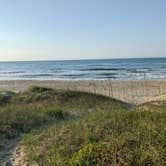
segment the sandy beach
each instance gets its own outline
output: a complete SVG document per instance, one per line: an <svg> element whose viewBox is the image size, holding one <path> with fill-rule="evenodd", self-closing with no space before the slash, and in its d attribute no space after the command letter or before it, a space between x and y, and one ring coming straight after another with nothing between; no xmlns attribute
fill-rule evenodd
<svg viewBox="0 0 166 166"><path fill-rule="evenodd" d="M129 81L115 81L110 80L84 81L83 80L79 81L73 81L69 80L63 81L53 80L47 81L25 80L12 80L8 81L0 81L0 91L9 90L9 91L20 92L27 91L28 87L33 85L42 86L59 89L66 89L82 91L89 92L106 95L127 102L136 104L140 104L148 101L157 100L164 100L166 97L166 80L153 80Z"/></svg>

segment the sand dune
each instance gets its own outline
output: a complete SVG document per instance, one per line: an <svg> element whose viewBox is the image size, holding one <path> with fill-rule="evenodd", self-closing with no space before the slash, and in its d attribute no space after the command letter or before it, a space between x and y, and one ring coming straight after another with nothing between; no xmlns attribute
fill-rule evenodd
<svg viewBox="0 0 166 166"><path fill-rule="evenodd" d="M19 80L15 81L0 81L0 90L8 90L18 92L27 90L29 86L33 85L51 87L51 88L64 89L76 90L90 92L97 93L113 97L121 100L127 102L137 104L143 103L148 101L157 100L164 100L166 95L166 80L156 80L152 81L148 80L134 81L113 81L107 80L86 81L80 80L82 81L68 81L70 80L62 81L44 81L26 80Z"/></svg>

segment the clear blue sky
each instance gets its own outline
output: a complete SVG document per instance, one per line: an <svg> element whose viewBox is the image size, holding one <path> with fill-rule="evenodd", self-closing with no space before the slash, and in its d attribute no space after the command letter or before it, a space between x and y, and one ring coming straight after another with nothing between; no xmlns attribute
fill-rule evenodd
<svg viewBox="0 0 166 166"><path fill-rule="evenodd" d="M0 0L0 60L22 60L61 59L72 59L115 58L138 57L153 57L166 56L166 0Z"/></svg>

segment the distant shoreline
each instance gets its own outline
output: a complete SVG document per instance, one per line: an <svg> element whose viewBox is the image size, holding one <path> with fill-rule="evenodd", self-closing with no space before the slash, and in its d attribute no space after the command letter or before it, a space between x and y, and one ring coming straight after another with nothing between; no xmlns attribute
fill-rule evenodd
<svg viewBox="0 0 166 166"><path fill-rule="evenodd" d="M119 99L126 102L137 104L143 103L148 101L165 99L166 89L166 80L6 80L0 80L0 91L10 91L21 92L26 91L29 87L34 85L37 86L41 86L53 88L58 89L64 89L81 91L90 92L94 93L101 94Z"/></svg>

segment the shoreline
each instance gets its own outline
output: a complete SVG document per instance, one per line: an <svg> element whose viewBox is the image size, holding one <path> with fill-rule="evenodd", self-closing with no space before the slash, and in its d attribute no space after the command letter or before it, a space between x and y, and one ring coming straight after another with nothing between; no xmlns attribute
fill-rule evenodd
<svg viewBox="0 0 166 166"><path fill-rule="evenodd" d="M0 91L7 91L22 92L26 91L29 87L30 86L43 86L52 88L57 89L62 89L73 90L89 92L100 94L112 97L121 100L125 102L136 104L140 104L148 101L165 99L165 97L160 99L160 96L165 96L166 92L166 80L0 80Z"/></svg>

